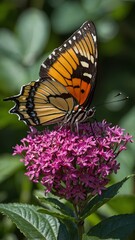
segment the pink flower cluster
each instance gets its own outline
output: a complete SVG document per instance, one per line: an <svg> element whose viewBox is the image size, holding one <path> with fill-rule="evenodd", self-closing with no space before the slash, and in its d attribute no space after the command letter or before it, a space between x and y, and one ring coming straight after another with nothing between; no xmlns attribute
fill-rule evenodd
<svg viewBox="0 0 135 240"><path fill-rule="evenodd" d="M27 170L26 175L34 182L41 182L45 187L45 191L54 193L58 196L65 198L75 203L79 203L81 201L86 200L89 195L101 194L101 193L108 181L108 175L113 172L116 173L119 168L119 164L117 163L116 158L121 151L126 149L126 145L128 142L132 142L132 138L129 134L125 134L123 129L117 126L113 126L105 121L100 122L79 124L79 133L69 130L71 129L66 127L60 128L56 127L53 131L45 130L39 133L36 129L31 127L31 131L27 136L21 140L21 145L16 145L14 149L14 155L18 154L23 156L22 160L25 165Z"/></svg>

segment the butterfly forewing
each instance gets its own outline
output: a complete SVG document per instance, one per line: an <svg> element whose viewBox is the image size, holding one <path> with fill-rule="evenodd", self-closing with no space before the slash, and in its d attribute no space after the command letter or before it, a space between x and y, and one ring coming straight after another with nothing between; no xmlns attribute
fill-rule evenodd
<svg viewBox="0 0 135 240"><path fill-rule="evenodd" d="M87 22L82 25L79 30L78 30L67 40L63 44L63 45L53 51L51 55L45 60L41 66L40 73L40 78L43 79L47 76L49 76L60 82L76 100L76 103L85 107L87 102L88 105L88 100L94 88L95 82L97 63L97 48L96 31L93 22Z"/></svg>

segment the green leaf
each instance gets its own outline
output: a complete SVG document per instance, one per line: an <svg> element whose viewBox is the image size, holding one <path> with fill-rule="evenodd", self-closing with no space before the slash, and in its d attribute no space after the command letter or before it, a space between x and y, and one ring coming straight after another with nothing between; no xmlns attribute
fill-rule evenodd
<svg viewBox="0 0 135 240"><path fill-rule="evenodd" d="M15 203L13 204L0 204L0 212L9 217L26 237L28 239L33 239L56 240L59 232L59 223L57 219L51 216L42 214L38 212L37 211L39 207L34 206L25 204L19 204Z"/></svg>
<svg viewBox="0 0 135 240"><path fill-rule="evenodd" d="M61 34L65 34L72 31L76 30L76 28L80 26L83 22L87 20L86 12L83 9L79 3L75 2L65 1L60 6L60 7L55 9L52 15L52 21L53 27L55 31ZM78 14L75 14L76 13Z"/></svg>
<svg viewBox="0 0 135 240"><path fill-rule="evenodd" d="M19 168L23 166L23 164L19 161L19 157L14 156L14 157L10 155L6 154L8 155L5 155L1 156L0 163L0 183L1 183L14 174Z"/></svg>
<svg viewBox="0 0 135 240"><path fill-rule="evenodd" d="M82 3L83 7L88 14L89 12L90 18L91 19L95 18L94 19L101 16L103 13L103 11L101 7L101 1L99 0L90 1L88 0L83 0Z"/></svg>
<svg viewBox="0 0 135 240"><path fill-rule="evenodd" d="M63 221L67 220L73 222L75 222L76 221L74 217L70 217L70 216L65 214L61 214L57 212L53 212L53 211L48 209L40 208L38 211L41 213L47 214L57 218L60 220L65 220Z"/></svg>
<svg viewBox="0 0 135 240"><path fill-rule="evenodd" d="M71 240L69 233L67 230L67 229L65 225L66 224L60 223L59 233L58 236L58 240Z"/></svg>
<svg viewBox="0 0 135 240"><path fill-rule="evenodd" d="M83 236L82 240L102 240L100 238L96 237L92 237L85 234L83 234Z"/></svg>
<svg viewBox="0 0 135 240"><path fill-rule="evenodd" d="M50 215L57 218L57 220L58 218L60 222L64 223L68 230L68 232L71 237L70 239L78 240L78 232L76 223L76 219L67 215L62 214L55 212L51 211L53 210L43 209L44 208L37 210L42 213ZM63 238L61 239L63 240Z"/></svg>
<svg viewBox="0 0 135 240"><path fill-rule="evenodd" d="M108 204L115 212L123 214L127 213L131 213L135 212L135 195L119 195L114 198L115 199L110 200Z"/></svg>
<svg viewBox="0 0 135 240"><path fill-rule="evenodd" d="M124 176L130 175L133 171L134 170L134 166L135 146L135 142L132 143L131 145L130 142L127 146L127 151L122 151L118 158L119 163L121 163L121 166L119 170L119 174L113 174L113 178L115 181L116 182L120 180ZM132 135L135 135L134 134L134 128L135 122L134 124L135 116L135 107L132 107L122 118L119 125ZM132 194L133 191L134 179L129 179L131 180L127 181L121 191L122 194ZM125 71L124 74L125 75L121 76L123 80L123 83L125 81L124 76L129 79L130 77L126 75ZM133 88L132 82L131 84L131 88ZM134 136L133 136L133 140L134 140Z"/></svg>
<svg viewBox="0 0 135 240"><path fill-rule="evenodd" d="M6 29L1 29L0 32L0 50L1 52L9 57L9 56L13 58L13 57L15 58L19 58L20 60L21 56L21 47L19 42L17 38L13 33Z"/></svg>
<svg viewBox="0 0 135 240"><path fill-rule="evenodd" d="M102 20L102 18L106 17L106 16L110 15L110 11L111 13L111 14L120 7L123 7L124 5L121 0L107 0L109 1L104 0L100 1L102 0L97 0L91 1L87 0L83 0L82 3L82 4L85 9L89 14L92 17L90 18L95 18L95 17Z"/></svg>
<svg viewBox="0 0 135 240"><path fill-rule="evenodd" d="M10 105L8 104L5 103L7 102L1 102L0 105L1 112L0 125L0 129L1 129L7 126L8 125L13 123L14 122L14 118L12 118L10 114L8 112L10 108Z"/></svg>
<svg viewBox="0 0 135 240"><path fill-rule="evenodd" d="M100 207L114 197L118 192L118 191L122 186L129 178L134 176L135 175L131 175L125 178L121 181L109 187L105 190L103 191L102 195L98 195L91 200L90 201L84 209L81 214L82 219L84 219L88 216L94 212Z"/></svg>
<svg viewBox="0 0 135 240"><path fill-rule="evenodd" d="M101 239L106 239L110 238L115 239L119 239L123 240L128 238L127 237L135 230L135 214L122 214L124 215L113 216L104 220L92 228L91 229L88 233L89 236L95 236L100 238Z"/></svg>
<svg viewBox="0 0 135 240"><path fill-rule="evenodd" d="M0 66L1 72L0 70L1 86L1 90L3 90L5 92L10 92L11 94L12 90L14 92L16 90L20 90L20 88L22 85L27 83L28 79L28 75L26 70L19 62L15 61L12 59L3 56L2 61L0 61Z"/></svg>
<svg viewBox="0 0 135 240"><path fill-rule="evenodd" d="M57 199L55 198L47 198L43 197L45 198L37 198L42 202L40 203L44 203L50 207L51 205L54 209L55 210L56 210L60 212L61 213L65 214L69 216L74 217L74 213L71 208L68 207L68 206Z"/></svg>
<svg viewBox="0 0 135 240"><path fill-rule="evenodd" d="M22 46L23 62L27 65L31 65L34 61L35 63L35 58L40 55L47 43L50 31L50 28L48 19L45 13L44 13L39 10L32 8L30 9L25 11L20 17L18 21L16 26L16 30Z"/></svg>
<svg viewBox="0 0 135 240"><path fill-rule="evenodd" d="M30 79L38 79L39 77L39 73L41 65L45 59L49 56L50 52L45 54L32 65L28 68Z"/></svg>
<svg viewBox="0 0 135 240"><path fill-rule="evenodd" d="M119 29L119 25L114 21L106 18L107 19L103 19L102 21L97 22L96 26L97 28L99 38L103 41L108 41L114 38L118 33Z"/></svg>
<svg viewBox="0 0 135 240"><path fill-rule="evenodd" d="M128 112L121 120L120 122L120 126L121 126L125 129L132 135L134 132L134 127L135 111L135 106L133 106ZM124 156L125 154L126 156L127 152L130 152L130 156L131 154L130 159L131 157L130 161L127 161L127 158L126 161L127 165L130 166L131 171L134 167L134 163L135 147L135 141L133 144L129 144L128 147L128 151L124 152ZM131 87L132 89L132 86Z"/></svg>
<svg viewBox="0 0 135 240"><path fill-rule="evenodd" d="M40 197L37 198L41 201L42 205L46 205L44 206L48 208L43 210L40 210L39 208L39 213L40 211L43 213L51 215L58 218L62 224L63 223L65 224L62 226L66 226L66 230L64 228L64 232L67 231L68 229L68 234L65 234L67 240L70 234L70 239L78 240L78 232L77 228L76 221L75 217L71 217L74 216L74 213L72 209L72 204L69 208L69 203L64 203L60 202L56 196L55 197L57 198L51 198L53 197L48 198ZM60 238L61 240L66 239L64 238ZM41 197L41 194L40 195Z"/></svg>

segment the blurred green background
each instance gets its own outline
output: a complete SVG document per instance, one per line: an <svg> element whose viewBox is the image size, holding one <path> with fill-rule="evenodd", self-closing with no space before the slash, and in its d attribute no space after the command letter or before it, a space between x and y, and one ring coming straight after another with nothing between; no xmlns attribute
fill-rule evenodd
<svg viewBox="0 0 135 240"><path fill-rule="evenodd" d="M36 189L41 189L41 186L30 183L24 175L25 169L23 165L19 162L19 158L12 156L12 147L19 143L20 139L26 136L26 132L28 128L24 123L19 121L16 115L8 114L8 110L14 105L13 103L3 102L3 98L13 95L18 94L22 85L29 83L30 81L38 79L40 65L43 61L53 49L59 46L86 20L92 20L95 24L97 29L99 54L98 73L96 89L92 105L97 106L96 119L100 122L103 118L114 124L118 124L135 137L135 1L113 0L34 0L1 0L0 3L0 190L0 202L16 202L33 203L38 204L32 192ZM126 184L118 196L96 214L91 216L87 221L86 227L95 224L103 218L114 214L123 213L135 213L135 197L134 192L135 186L133 178ZM119 157L121 168L117 175L112 176L112 183L135 171L135 143L128 145L128 150ZM8 240L25 239L7 217L3 217L3 219L0 223L0 239ZM129 96L129 100L106 105L105 102L114 101L118 99L114 96L120 92L124 93L122 97Z"/></svg>

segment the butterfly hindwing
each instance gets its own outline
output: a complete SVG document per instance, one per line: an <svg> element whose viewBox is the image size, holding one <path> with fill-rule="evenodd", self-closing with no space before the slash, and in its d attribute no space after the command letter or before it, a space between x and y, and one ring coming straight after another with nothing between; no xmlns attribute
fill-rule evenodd
<svg viewBox="0 0 135 240"><path fill-rule="evenodd" d="M77 104L81 105L86 107L86 104L90 104L90 94L92 97L92 92L94 88L95 82L96 73L97 65L97 48L96 31L93 22L86 22L67 40L58 48L53 51L51 55L45 60L41 66L40 73L40 78L43 79L47 76L49 76L61 83L76 100Z"/></svg>
<svg viewBox="0 0 135 240"><path fill-rule="evenodd" d="M20 120L22 120L29 125L46 125L57 122L63 119L66 114L73 109L73 103L74 105L73 99L69 93L67 92L66 88L61 85L60 83L48 78L46 81L34 81L27 85L23 86L19 95L6 99L9 100L13 100L17 103L16 104L10 111L10 113L15 113L19 115Z"/></svg>

